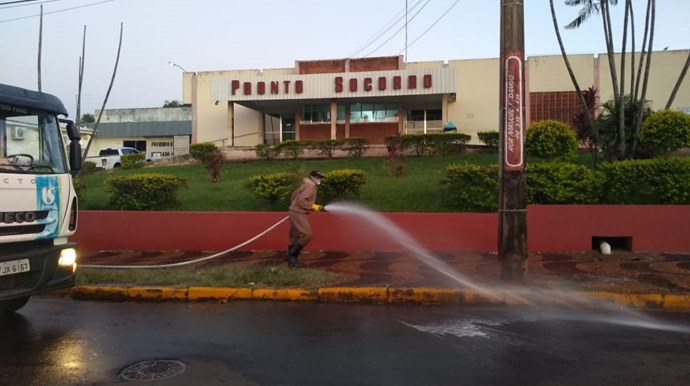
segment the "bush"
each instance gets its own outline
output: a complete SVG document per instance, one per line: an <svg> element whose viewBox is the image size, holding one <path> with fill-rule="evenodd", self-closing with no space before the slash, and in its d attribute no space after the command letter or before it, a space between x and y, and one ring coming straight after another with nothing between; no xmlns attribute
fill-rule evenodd
<svg viewBox="0 0 690 386"><path fill-rule="evenodd" d="M294 160L298 159L302 155L303 155L306 147L311 145L307 142L303 142L295 140L289 140L281 142L279 145L275 146L279 152L289 158Z"/></svg>
<svg viewBox="0 0 690 386"><path fill-rule="evenodd" d="M603 177L585 166L571 163L556 162L554 163L541 163L528 165L527 174L527 192L528 202L532 204L592 204L597 203L603 182Z"/></svg>
<svg viewBox="0 0 690 386"><path fill-rule="evenodd" d="M357 137L352 137L344 140L344 146L343 144L344 149L348 151L348 156L358 158L362 156L366 150L366 146L369 142L367 138Z"/></svg>
<svg viewBox="0 0 690 386"><path fill-rule="evenodd" d="M220 170L225 158L220 150L213 143L198 143L190 146L190 153L194 159L203 164L210 174L211 180L214 183L218 181L220 177Z"/></svg>
<svg viewBox="0 0 690 386"><path fill-rule="evenodd" d="M445 171L445 176L441 183L446 186L446 196L450 201L449 205L455 209L462 211L475 212L487 212L496 211L498 206L498 165L450 164Z"/></svg>
<svg viewBox="0 0 690 386"><path fill-rule="evenodd" d="M267 145L263 144L260 144L255 147L257 157L262 158L267 160L271 160L278 157L280 154L280 148Z"/></svg>
<svg viewBox="0 0 690 386"><path fill-rule="evenodd" d="M490 148L495 150L498 148L499 140L499 131L488 131L486 132L478 132L477 135L480 142L482 142L486 146Z"/></svg>
<svg viewBox="0 0 690 386"><path fill-rule="evenodd" d="M91 161L84 161L81 168L79 171L79 175L87 175L92 174L98 171L97 165L95 162Z"/></svg>
<svg viewBox="0 0 690 386"><path fill-rule="evenodd" d="M180 177L156 173L146 173L126 176L117 176L109 177L106 181L112 194L109 201L109 205L112 209L123 210L166 210L173 209L179 205L179 201L177 195L179 188L186 187L186 181Z"/></svg>
<svg viewBox="0 0 690 386"><path fill-rule="evenodd" d="M206 142L207 143L199 143L190 145L190 153L194 159L198 161L203 164L206 164L208 160L214 157L214 156L218 150L214 144Z"/></svg>
<svg viewBox="0 0 690 386"><path fill-rule="evenodd" d="M606 177L602 199L603 203L618 204L690 204L690 158L662 158L646 160L629 160L602 164L601 167Z"/></svg>
<svg viewBox="0 0 690 386"><path fill-rule="evenodd" d="M566 124L559 121L551 120L547 120L534 123L527 130L526 146L527 154L549 160L566 160L571 158L576 154L578 145L577 136L574 130Z"/></svg>
<svg viewBox="0 0 690 386"><path fill-rule="evenodd" d="M311 141L308 146L313 149L317 151L318 154L323 155L330 159L333 158L335 151L341 149L345 142L342 140L334 140L323 140Z"/></svg>
<svg viewBox="0 0 690 386"><path fill-rule="evenodd" d="M143 168L146 161L146 157L145 153L138 153L134 154L129 154L121 156L121 165L122 169L136 169Z"/></svg>
<svg viewBox="0 0 690 386"><path fill-rule="evenodd" d="M330 202L334 200L359 197L362 187L366 181L366 177L364 171L355 169L339 169L324 174L319 190L319 194L317 196L321 202Z"/></svg>
<svg viewBox="0 0 690 386"><path fill-rule="evenodd" d="M466 143L471 139L470 135L462 133L443 133L441 134L425 134L426 140L432 152L439 155L446 155L454 152L463 152L465 148Z"/></svg>
<svg viewBox="0 0 690 386"><path fill-rule="evenodd" d="M680 111L663 110L649 114L644 121L641 128L639 142L640 151L645 155L651 157L669 153L682 148L690 146L690 116Z"/></svg>
<svg viewBox="0 0 690 386"><path fill-rule="evenodd" d="M74 177L76 178L73 178L73 186L75 190L75 192L79 200L84 200L86 197L87 186L83 179L78 177Z"/></svg>
<svg viewBox="0 0 690 386"><path fill-rule="evenodd" d="M400 177L403 175L404 163L405 158L403 153L405 149L405 145L400 134L393 136L386 136L384 139L387 151L387 155L384 161L384 168L390 176Z"/></svg>
<svg viewBox="0 0 690 386"><path fill-rule="evenodd" d="M245 185L255 196L269 201L272 206L279 202L283 202L289 199L294 188L298 181L294 174L286 172L280 172L269 174L257 175L250 177L249 182Z"/></svg>

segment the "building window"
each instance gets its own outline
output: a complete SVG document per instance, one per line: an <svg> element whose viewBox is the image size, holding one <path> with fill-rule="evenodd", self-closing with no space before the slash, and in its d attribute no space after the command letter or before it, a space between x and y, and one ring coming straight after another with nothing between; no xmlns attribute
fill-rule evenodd
<svg viewBox="0 0 690 386"><path fill-rule="evenodd" d="M306 105L302 107L301 116L301 123L309 124L312 123L330 123L331 118L330 115L330 105Z"/></svg>
<svg viewBox="0 0 690 386"><path fill-rule="evenodd" d="M350 105L350 121L354 123L361 122L396 122L398 119L398 108L397 104L364 104L356 103Z"/></svg>
<svg viewBox="0 0 690 386"><path fill-rule="evenodd" d="M139 151L145 153L146 151L147 146L146 144L146 140L126 140L124 141L123 142L123 147L129 147L134 148Z"/></svg>
<svg viewBox="0 0 690 386"><path fill-rule="evenodd" d="M442 114L442 109L408 109L407 116L406 133L411 134L417 134L433 132L441 132L443 127Z"/></svg>

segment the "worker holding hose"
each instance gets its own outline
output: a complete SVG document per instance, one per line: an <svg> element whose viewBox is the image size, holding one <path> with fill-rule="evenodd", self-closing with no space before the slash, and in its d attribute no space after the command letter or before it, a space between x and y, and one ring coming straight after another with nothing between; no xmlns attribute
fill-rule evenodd
<svg viewBox="0 0 690 386"><path fill-rule="evenodd" d="M299 261L298 257L303 248L309 243L312 237L312 231L308 216L312 211L318 212L324 210L322 205L316 205L317 186L321 183L322 174L317 170L310 172L309 176L304 178L302 184L292 193L289 211L289 244L286 259L290 268L302 268L306 265Z"/></svg>

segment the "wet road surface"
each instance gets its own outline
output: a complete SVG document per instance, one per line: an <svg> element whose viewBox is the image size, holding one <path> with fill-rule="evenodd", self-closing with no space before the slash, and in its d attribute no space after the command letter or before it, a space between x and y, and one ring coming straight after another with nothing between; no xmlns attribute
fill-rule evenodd
<svg viewBox="0 0 690 386"><path fill-rule="evenodd" d="M62 297L35 297L21 312L0 321L0 385L118 385L141 384L138 380L157 379L143 384L162 385L555 385L690 385L690 313L668 313L642 314L613 311L585 311L492 307L413 307L264 302L200 303L149 303L77 301Z"/></svg>

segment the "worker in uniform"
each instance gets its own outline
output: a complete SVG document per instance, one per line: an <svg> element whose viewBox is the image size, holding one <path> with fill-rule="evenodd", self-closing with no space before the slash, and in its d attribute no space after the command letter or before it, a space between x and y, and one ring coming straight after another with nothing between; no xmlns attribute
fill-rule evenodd
<svg viewBox="0 0 690 386"><path fill-rule="evenodd" d="M304 263L300 262L298 257L302 250L310 241L313 235L308 216L311 212L324 211L323 206L316 204L317 187L320 183L323 176L318 170L310 172L309 176L304 178L302 184L292 193L289 211L289 244L286 259L290 268L304 268Z"/></svg>

